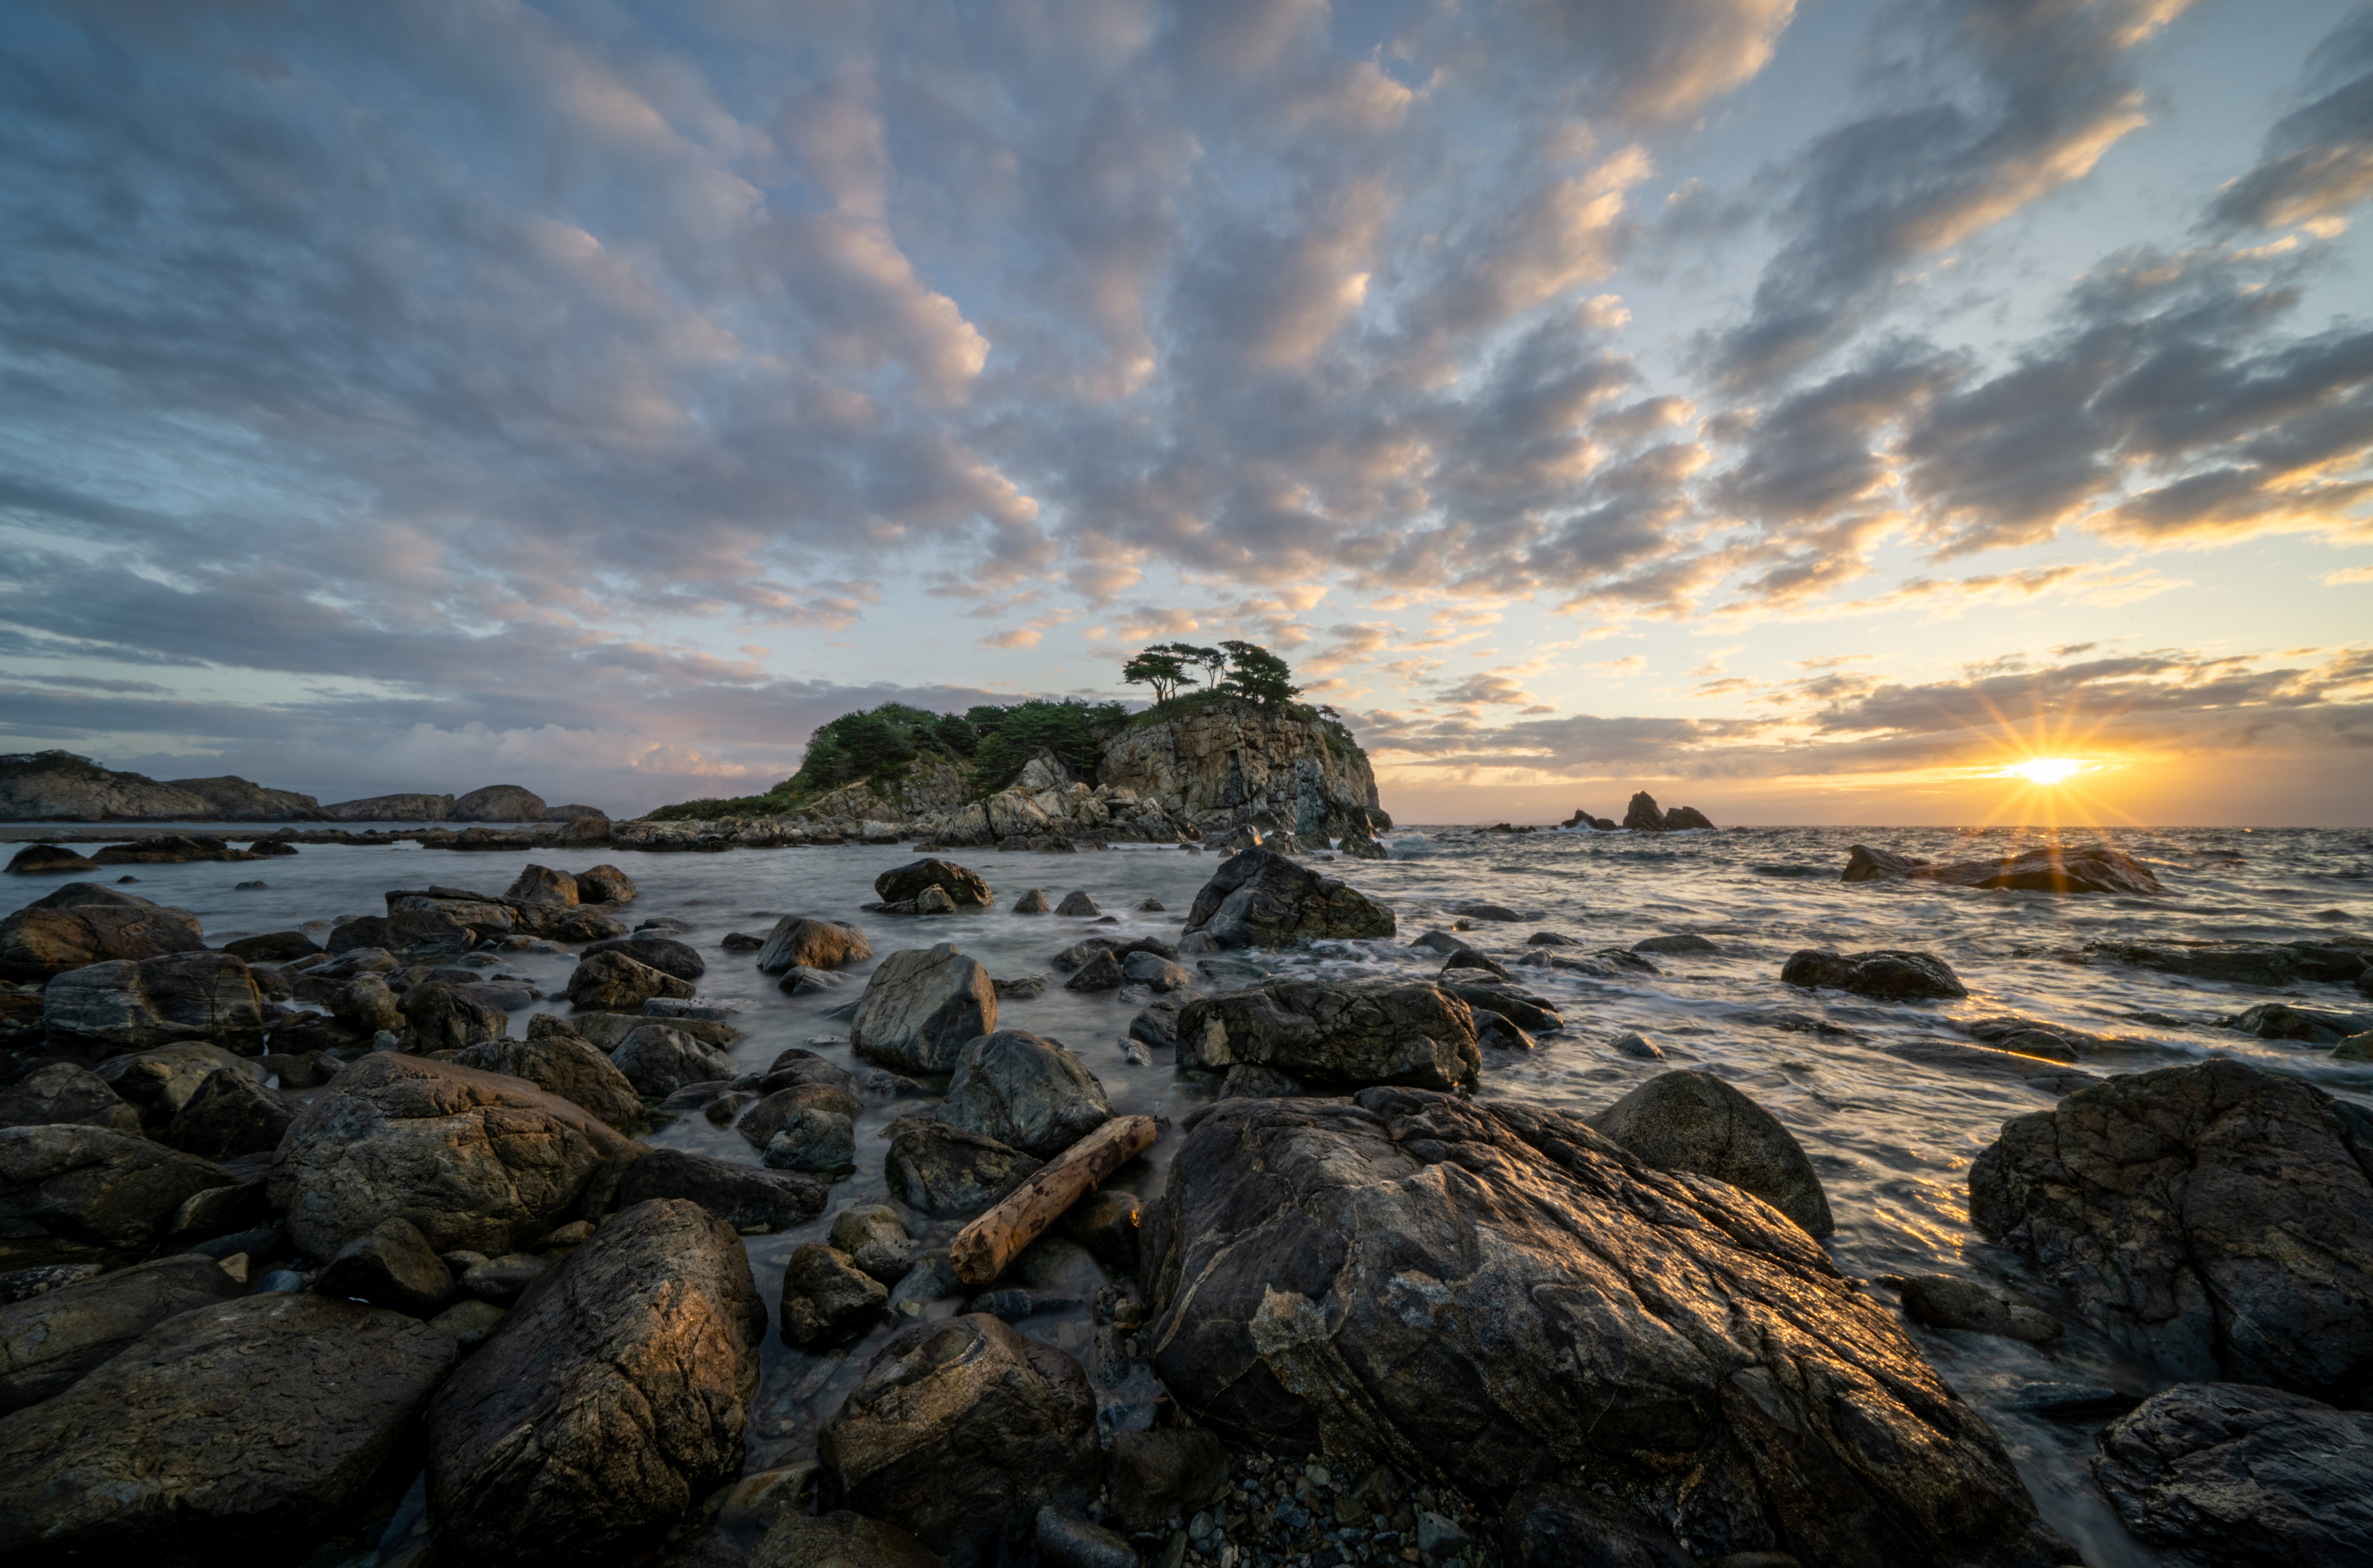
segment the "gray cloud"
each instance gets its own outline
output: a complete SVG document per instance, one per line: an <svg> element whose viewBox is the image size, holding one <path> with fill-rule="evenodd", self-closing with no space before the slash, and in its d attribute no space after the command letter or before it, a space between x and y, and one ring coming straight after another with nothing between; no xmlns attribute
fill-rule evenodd
<svg viewBox="0 0 2373 1568"><path fill-rule="evenodd" d="M2262 162L2223 192L2210 208L2213 220L2230 227L2266 228L2336 218L2373 195L2373 7L2359 7L2312 53L2306 76L2311 89L2328 89L2277 122L2267 137Z"/></svg>

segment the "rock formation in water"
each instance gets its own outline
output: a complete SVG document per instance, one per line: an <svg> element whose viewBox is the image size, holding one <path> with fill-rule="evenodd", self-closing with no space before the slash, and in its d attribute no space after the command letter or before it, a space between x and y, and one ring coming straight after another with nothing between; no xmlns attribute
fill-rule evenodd
<svg viewBox="0 0 2373 1568"><path fill-rule="evenodd" d="M157 781L141 775L107 769L84 757L62 751L0 755L0 821L102 822L106 821L262 822L321 821L326 816L314 797L270 789L233 777Z"/></svg>
<svg viewBox="0 0 2373 1568"><path fill-rule="evenodd" d="M2025 850L2005 858L1941 864L1855 844L1840 880L1850 883L1891 880L1932 881L1955 886L2063 893L2101 892L2138 896L2160 895L2166 890L2147 866L2108 846L2049 847Z"/></svg>

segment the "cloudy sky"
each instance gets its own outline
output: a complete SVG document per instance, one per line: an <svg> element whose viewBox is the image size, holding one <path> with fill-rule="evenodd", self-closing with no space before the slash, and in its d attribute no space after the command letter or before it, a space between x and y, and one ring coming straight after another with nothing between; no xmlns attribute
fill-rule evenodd
<svg viewBox="0 0 2373 1568"><path fill-rule="evenodd" d="M1118 660L1150 638L1266 641L1355 722L1405 818L1537 820L1648 786L1734 821L1958 822L2050 808L1993 773L2029 751L2093 759L2087 803L2111 820L2357 824L2373 805L2373 8L2312 0L1373 0L671 1L4 4L0 52L0 748L63 747L163 777L232 771L329 798L505 780L619 812L779 779L814 722L894 696L941 708L1034 693L1120 696Z"/></svg>

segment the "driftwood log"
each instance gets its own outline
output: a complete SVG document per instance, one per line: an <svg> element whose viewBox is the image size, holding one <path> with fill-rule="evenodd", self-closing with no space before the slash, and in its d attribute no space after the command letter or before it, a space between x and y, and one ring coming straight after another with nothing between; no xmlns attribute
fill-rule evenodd
<svg viewBox="0 0 2373 1568"><path fill-rule="evenodd" d="M960 1281L981 1285L997 1277L1011 1258L1112 1173L1152 1145L1158 1129L1151 1117L1132 1115L1114 1117L1070 1146L1001 1200L962 1230L950 1246L950 1262Z"/></svg>

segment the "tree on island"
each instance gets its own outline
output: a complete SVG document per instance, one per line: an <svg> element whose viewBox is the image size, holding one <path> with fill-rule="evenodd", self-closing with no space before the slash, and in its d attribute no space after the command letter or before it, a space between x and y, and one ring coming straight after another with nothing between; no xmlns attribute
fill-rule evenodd
<svg viewBox="0 0 2373 1568"><path fill-rule="evenodd" d="M1291 683L1291 669L1286 661L1262 647L1236 639L1222 643L1232 669L1219 688L1267 707L1287 707L1303 689Z"/></svg>
<svg viewBox="0 0 2373 1568"><path fill-rule="evenodd" d="M1124 663L1122 673L1125 683L1148 685L1153 689L1156 707L1165 706L1179 687L1190 678L1184 659L1178 654L1162 647L1151 647L1142 650Z"/></svg>
<svg viewBox="0 0 2373 1568"><path fill-rule="evenodd" d="M1165 705L1190 678L1189 664L1205 665L1212 674L1205 682L1207 689L1236 696L1267 707L1289 706L1303 689L1291 682L1292 670L1285 661L1261 646L1233 639L1213 649L1178 642L1146 648L1125 662L1121 673L1126 683L1151 686L1157 708ZM1230 670L1224 679L1216 678L1222 665Z"/></svg>

